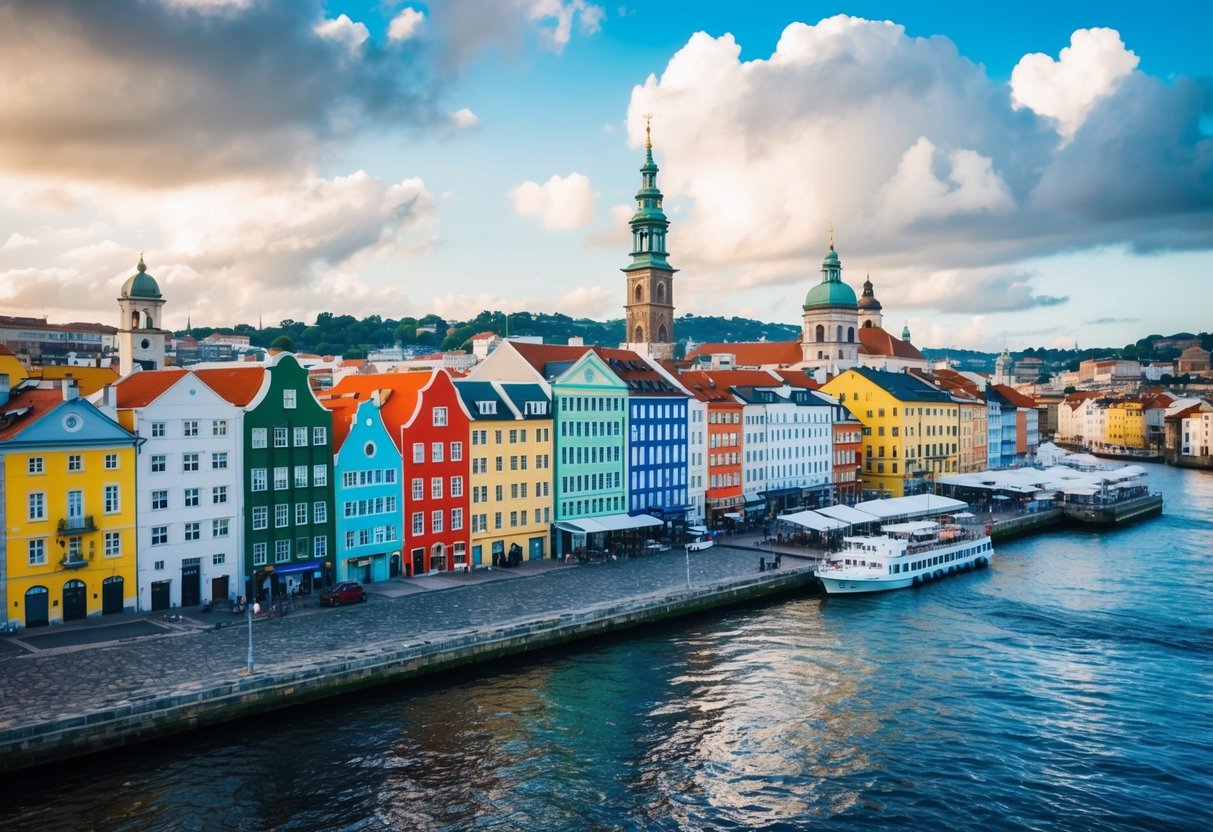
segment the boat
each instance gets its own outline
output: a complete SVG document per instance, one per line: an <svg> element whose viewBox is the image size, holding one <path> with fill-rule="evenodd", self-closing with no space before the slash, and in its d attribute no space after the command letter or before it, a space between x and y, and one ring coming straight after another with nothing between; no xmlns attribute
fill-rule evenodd
<svg viewBox="0 0 1213 832"><path fill-rule="evenodd" d="M872 593L916 586L958 573L988 566L994 554L988 528L933 521L914 521L881 526L881 535L845 537L841 551L830 554L826 562L818 567L817 575L829 595Z"/></svg>
<svg viewBox="0 0 1213 832"><path fill-rule="evenodd" d="M715 543L711 534L705 527L699 526L690 526L687 531L691 538L686 544L686 549L688 552L705 550L713 547Z"/></svg>

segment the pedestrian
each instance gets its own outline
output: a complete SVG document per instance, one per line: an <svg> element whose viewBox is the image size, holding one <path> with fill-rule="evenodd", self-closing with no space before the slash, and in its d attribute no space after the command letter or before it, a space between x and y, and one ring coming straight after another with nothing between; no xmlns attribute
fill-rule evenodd
<svg viewBox="0 0 1213 832"><path fill-rule="evenodd" d="M259 601L254 601L253 607L253 611L254 617L259 617L261 610L260 606Z"/></svg>

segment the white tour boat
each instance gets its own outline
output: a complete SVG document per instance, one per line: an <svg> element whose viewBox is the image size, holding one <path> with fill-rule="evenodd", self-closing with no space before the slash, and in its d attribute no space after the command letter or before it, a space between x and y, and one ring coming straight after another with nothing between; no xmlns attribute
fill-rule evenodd
<svg viewBox="0 0 1213 832"><path fill-rule="evenodd" d="M687 528L687 533L691 538L685 545L687 551L702 551L711 548L715 545L714 540L707 528L702 526L692 526Z"/></svg>
<svg viewBox="0 0 1213 832"><path fill-rule="evenodd" d="M869 593L915 586L961 572L988 566L994 553L988 529L939 523L934 521L915 521L882 526L882 535L844 538L842 551L828 555L828 560L817 568L817 575L829 595Z"/></svg>

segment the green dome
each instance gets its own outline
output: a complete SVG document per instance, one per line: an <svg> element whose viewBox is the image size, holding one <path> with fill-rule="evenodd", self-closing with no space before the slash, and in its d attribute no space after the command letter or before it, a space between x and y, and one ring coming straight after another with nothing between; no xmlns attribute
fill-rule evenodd
<svg viewBox="0 0 1213 832"><path fill-rule="evenodd" d="M141 256L137 267L138 271L123 284L121 291L121 298L161 298L162 296L156 281L152 276L146 273L146 267Z"/></svg>
<svg viewBox="0 0 1213 832"><path fill-rule="evenodd" d="M804 309L829 306L841 306L853 309L858 308L856 295L850 286L840 281L825 281L816 285L807 293L804 304Z"/></svg>

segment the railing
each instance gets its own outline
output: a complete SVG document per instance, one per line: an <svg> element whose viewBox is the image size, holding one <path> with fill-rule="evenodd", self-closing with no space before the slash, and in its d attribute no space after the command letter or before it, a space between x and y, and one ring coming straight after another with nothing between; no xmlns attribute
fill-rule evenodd
<svg viewBox="0 0 1213 832"><path fill-rule="evenodd" d="M88 565L91 558L87 557L82 554L76 554L74 555L65 555L60 561L61 567L68 569L74 569L84 567Z"/></svg>
<svg viewBox="0 0 1213 832"><path fill-rule="evenodd" d="M65 518L59 520L57 530L59 534L89 533L97 530L94 521L93 515L86 515L84 516L72 516Z"/></svg>

